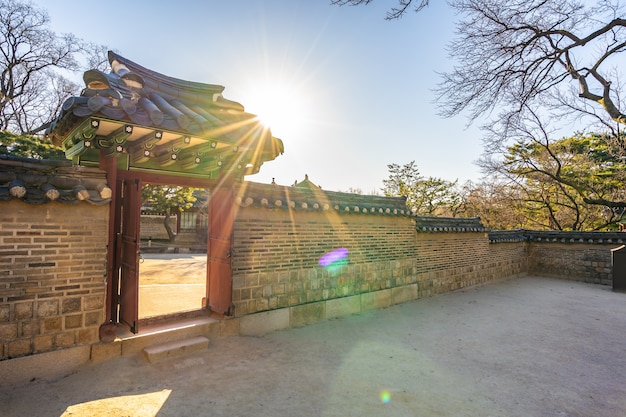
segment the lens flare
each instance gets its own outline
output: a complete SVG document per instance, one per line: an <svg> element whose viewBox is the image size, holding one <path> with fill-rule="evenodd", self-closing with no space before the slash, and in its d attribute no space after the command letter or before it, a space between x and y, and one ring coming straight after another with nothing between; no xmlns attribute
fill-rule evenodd
<svg viewBox="0 0 626 417"><path fill-rule="evenodd" d="M346 248L339 248L327 253L320 258L319 263L322 267L327 267L345 260L347 259L348 251Z"/></svg>
<svg viewBox="0 0 626 417"><path fill-rule="evenodd" d="M389 403L391 399L391 395L389 391L385 390L382 390L380 394L380 399L383 404L385 404Z"/></svg>

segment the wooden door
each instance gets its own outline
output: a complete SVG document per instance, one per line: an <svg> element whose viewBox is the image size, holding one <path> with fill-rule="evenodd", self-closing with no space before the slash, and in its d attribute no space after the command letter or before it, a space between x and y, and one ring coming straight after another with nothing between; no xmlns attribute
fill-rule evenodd
<svg viewBox="0 0 626 417"><path fill-rule="evenodd" d="M219 188L212 192L209 200L208 227L208 255L207 272L208 276L207 295L208 305L211 311L227 315L233 314L232 301L232 246L234 215L234 200L232 190Z"/></svg>
<svg viewBox="0 0 626 417"><path fill-rule="evenodd" d="M141 181L137 179L127 179L122 181L121 229L118 240L120 263L119 304L119 321L128 325L133 333L138 333L138 304L139 264L140 222L141 192Z"/></svg>

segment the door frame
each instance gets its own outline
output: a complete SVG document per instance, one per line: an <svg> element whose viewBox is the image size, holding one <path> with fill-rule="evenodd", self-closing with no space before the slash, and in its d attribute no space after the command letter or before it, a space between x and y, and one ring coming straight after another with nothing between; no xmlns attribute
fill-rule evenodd
<svg viewBox="0 0 626 417"><path fill-rule="evenodd" d="M125 298L120 295L119 281L121 266L121 243L118 236L121 231L123 211L122 191L119 186L123 181L131 183L137 181L142 184L174 185L208 189L210 193L208 214L209 218L209 227L207 239L207 251L206 310L225 315L232 315L232 236L235 211L233 193L233 181L217 180L171 175L159 173L131 171L118 168L115 158L104 158L109 160L101 161L101 168L106 170L109 185L113 187L110 211L110 221L108 243L106 311L107 320L104 324L111 323L120 324L119 304ZM221 224L218 235L223 238L225 233L230 233L229 243L227 249L222 245L210 244L210 236L212 235L211 222L215 227ZM224 265L220 267L211 266L211 259L219 259ZM213 195L225 198L220 204L216 205L216 200L212 201ZM141 204L137 204L133 209L140 211ZM139 331L136 324L134 329L130 326L133 332ZM141 194L140 187L137 191L140 202ZM125 213L129 215L140 215L140 213ZM223 261L228 258L228 265ZM137 250L137 261L139 254Z"/></svg>
<svg viewBox="0 0 626 417"><path fill-rule="evenodd" d="M139 320L138 314L139 272L140 240L140 226L141 192L142 184L139 179L119 179L117 185L122 197L120 202L121 209L120 226L116 238L116 267L119 271L119 279L118 318L119 322L127 325L132 333L137 333Z"/></svg>

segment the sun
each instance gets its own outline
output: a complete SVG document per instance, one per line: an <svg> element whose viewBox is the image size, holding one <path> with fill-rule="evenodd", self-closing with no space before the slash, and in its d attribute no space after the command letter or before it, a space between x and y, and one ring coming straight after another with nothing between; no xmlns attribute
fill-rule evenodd
<svg viewBox="0 0 626 417"><path fill-rule="evenodd" d="M266 126L271 129L273 136L283 137L295 134L298 130L302 128L302 123L306 118L308 113L305 99L306 97L300 88L279 82L264 82L266 83L251 85L248 96L244 103L247 111L258 116L262 123Z"/></svg>

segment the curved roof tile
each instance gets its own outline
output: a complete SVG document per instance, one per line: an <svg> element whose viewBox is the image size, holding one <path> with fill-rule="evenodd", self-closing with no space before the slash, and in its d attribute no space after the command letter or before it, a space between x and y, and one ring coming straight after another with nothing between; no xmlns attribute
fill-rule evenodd
<svg viewBox="0 0 626 417"><path fill-rule="evenodd" d="M222 95L224 86L187 81L167 76L148 69L113 52L108 53L112 72L106 73L96 69L87 70L83 76L85 87L79 96L70 97L63 103L61 112L45 133L54 144L65 147L67 157L81 155L91 148L112 148L120 152L131 153L131 161L141 168L153 168L161 159L170 164L169 154L180 152L182 148L174 145L185 135L193 137L184 151L176 157L180 160L198 160L196 173L215 171L224 166L240 165L243 161L244 175L252 174L258 171L263 162L272 160L284 152L283 141L272 136L271 131L254 115L246 112L240 103L226 99ZM150 131L153 138L157 132L167 132L160 143L164 146L153 149L143 145ZM117 137L112 143L109 139L113 129L112 123L116 128L128 124L131 128L126 137ZM236 146L244 157L235 157L227 151ZM181 165L172 169L182 171L191 169ZM91 140L93 135L100 139L96 142ZM96 123L95 127L90 127L90 120Z"/></svg>

